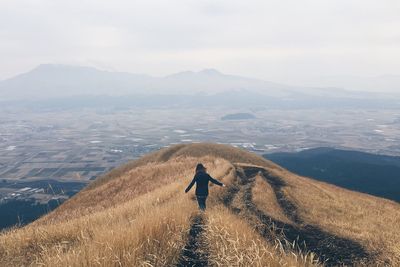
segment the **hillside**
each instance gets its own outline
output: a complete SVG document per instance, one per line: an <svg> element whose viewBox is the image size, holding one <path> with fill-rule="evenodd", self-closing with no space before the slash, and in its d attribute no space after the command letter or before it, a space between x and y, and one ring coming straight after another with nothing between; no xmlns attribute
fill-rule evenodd
<svg viewBox="0 0 400 267"><path fill-rule="evenodd" d="M400 264L400 207L397 203L298 176L259 156L228 146L212 144L187 144L163 149L116 169L96 180L85 189L46 216L23 228L10 230L0 235L0 266L208 266L310 266L351 264L356 265L390 265L395 266ZM228 187L211 186L207 212L198 213L193 191L184 195L184 189L193 177L195 165L202 161L212 176L225 183Z"/></svg>
<svg viewBox="0 0 400 267"><path fill-rule="evenodd" d="M366 193L400 202L400 157L373 154L357 151L345 150L329 148L317 148L291 153L274 153L265 155L266 158L295 173L340 186L348 189Z"/></svg>

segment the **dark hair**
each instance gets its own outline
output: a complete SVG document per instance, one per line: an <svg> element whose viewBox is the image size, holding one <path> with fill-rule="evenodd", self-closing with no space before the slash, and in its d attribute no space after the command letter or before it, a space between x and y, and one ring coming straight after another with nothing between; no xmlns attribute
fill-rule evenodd
<svg viewBox="0 0 400 267"><path fill-rule="evenodd" d="M196 172L201 171L206 169L203 164L199 163L198 163L196 167Z"/></svg>

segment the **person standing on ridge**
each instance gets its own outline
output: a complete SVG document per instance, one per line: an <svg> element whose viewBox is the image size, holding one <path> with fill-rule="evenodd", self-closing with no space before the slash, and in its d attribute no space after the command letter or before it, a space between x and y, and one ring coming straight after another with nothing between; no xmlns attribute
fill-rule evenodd
<svg viewBox="0 0 400 267"><path fill-rule="evenodd" d="M196 167L196 173L193 179L186 189L185 188L185 193L189 192L192 187L196 182L196 190L195 192L199 207L199 209L204 211L206 208L206 200L208 196L208 186L209 182L211 182L220 186L225 186L224 184L213 178L206 172L206 168L203 164L199 163Z"/></svg>

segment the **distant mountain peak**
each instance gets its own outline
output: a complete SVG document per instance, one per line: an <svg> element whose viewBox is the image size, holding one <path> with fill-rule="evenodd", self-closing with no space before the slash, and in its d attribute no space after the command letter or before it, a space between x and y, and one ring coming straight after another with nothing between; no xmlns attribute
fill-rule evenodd
<svg viewBox="0 0 400 267"><path fill-rule="evenodd" d="M215 69L209 68L207 68L197 72L191 71L184 71L173 74L166 76L166 78L177 77L185 77L202 76L223 76L224 74Z"/></svg>
<svg viewBox="0 0 400 267"><path fill-rule="evenodd" d="M206 68L208 69L204 69L199 72L200 74L213 75L222 75L224 74L215 69L211 68Z"/></svg>

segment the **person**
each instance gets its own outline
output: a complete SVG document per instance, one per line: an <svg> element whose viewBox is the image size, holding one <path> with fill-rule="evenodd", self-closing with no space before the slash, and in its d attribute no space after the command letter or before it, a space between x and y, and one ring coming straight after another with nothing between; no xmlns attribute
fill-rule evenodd
<svg viewBox="0 0 400 267"><path fill-rule="evenodd" d="M195 174L194 178L185 190L185 193L189 192L192 187L196 182L196 188L195 192L199 207L200 210L204 211L206 208L206 200L208 196L208 186L209 182L211 182L220 186L225 186L224 184L213 178L206 172L206 168L203 164L199 163L196 167Z"/></svg>

